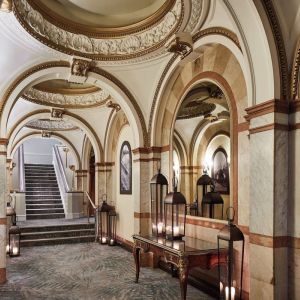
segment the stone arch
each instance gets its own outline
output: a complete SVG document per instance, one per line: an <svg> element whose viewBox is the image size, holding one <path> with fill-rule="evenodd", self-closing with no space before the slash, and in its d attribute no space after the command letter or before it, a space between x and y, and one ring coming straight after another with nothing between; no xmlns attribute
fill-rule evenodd
<svg viewBox="0 0 300 300"><path fill-rule="evenodd" d="M144 117L141 110L132 94L121 81L109 73L97 67L92 67L88 73L88 77L86 82L107 90L118 104L120 105L129 121L134 133L135 143L134 147L144 146L148 146L147 132ZM69 62L59 61L60 62L54 61L50 62L46 62L33 67L19 75L10 85L6 90L3 96L3 100L0 113L1 120L0 127L0 133L1 137L7 137L7 122L11 111L18 98L21 96L23 91L30 86L46 80L54 79L67 79L70 73L70 66Z"/></svg>
<svg viewBox="0 0 300 300"><path fill-rule="evenodd" d="M91 141L95 151L96 159L99 161L103 160L103 149L100 141L98 137L93 129L88 123L78 116L72 113L65 111L64 117L69 120L75 125L85 131ZM44 109L46 110L39 110L31 112L30 114L26 115L16 122L15 126L11 129L8 135L9 142L7 148L10 153L13 142L18 133L25 124L30 121L37 118L49 118L50 114L50 110Z"/></svg>
<svg viewBox="0 0 300 300"><path fill-rule="evenodd" d="M119 136L124 126L129 125L129 123L125 115L121 110L113 115L111 120L109 124L107 125L108 129L106 137L105 150L105 160L108 162L114 162L115 155L116 151L116 147L118 142ZM134 149L133 146L132 149Z"/></svg>
<svg viewBox="0 0 300 300"><path fill-rule="evenodd" d="M64 136L56 132L52 132L54 133L51 133L51 138L53 138L63 143L67 146L68 146L72 153L75 158L76 163L75 168L77 169L81 169L81 163L79 154L74 145ZM14 155L16 150L18 149L20 145L24 143L25 141L35 137L41 137L41 133L37 131L32 131L22 136L12 145L11 150L12 151L8 152L8 157L12 159Z"/></svg>
<svg viewBox="0 0 300 300"><path fill-rule="evenodd" d="M184 166L188 165L188 155L185 144L184 144L183 140L180 135L176 130L174 133L174 142L173 147L176 148L178 154L180 159L181 164ZM172 156L173 158L173 153Z"/></svg>
<svg viewBox="0 0 300 300"><path fill-rule="evenodd" d="M91 142L89 138L88 138L86 134L85 136L82 149L82 168L83 170L87 170L89 167L89 161L91 150L93 147Z"/></svg>

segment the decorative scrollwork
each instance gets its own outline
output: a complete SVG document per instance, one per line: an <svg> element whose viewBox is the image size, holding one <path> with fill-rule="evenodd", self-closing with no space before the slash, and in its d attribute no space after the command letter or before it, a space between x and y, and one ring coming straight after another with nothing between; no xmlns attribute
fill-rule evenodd
<svg viewBox="0 0 300 300"><path fill-rule="evenodd" d="M22 97L27 100L39 104L52 106L70 108L79 108L95 106L102 105L110 98L110 94L104 90L96 91L98 92L88 94L70 95L66 95L60 94L41 91L34 88L30 88L24 93Z"/></svg>
<svg viewBox="0 0 300 300"><path fill-rule="evenodd" d="M26 123L25 127L33 129L36 129L46 131L64 131L75 130L79 128L75 126L71 123L64 120L58 120L40 119L35 119Z"/></svg>

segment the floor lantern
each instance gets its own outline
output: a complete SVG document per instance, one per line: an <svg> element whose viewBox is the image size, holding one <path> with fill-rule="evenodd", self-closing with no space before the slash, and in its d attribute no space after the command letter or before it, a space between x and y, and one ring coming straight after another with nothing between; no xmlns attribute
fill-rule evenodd
<svg viewBox="0 0 300 300"><path fill-rule="evenodd" d="M99 216L99 228L98 232L99 236L99 240L101 244L106 244L108 243L109 225L109 213L112 209L112 207L106 203L106 195L103 195L103 201L101 206L98 212Z"/></svg>
<svg viewBox="0 0 300 300"><path fill-rule="evenodd" d="M109 222L108 231L108 245L111 246L115 246L116 244L117 239L116 238L116 227L117 215L115 210L110 210L108 214L108 224Z"/></svg>
<svg viewBox="0 0 300 300"><path fill-rule="evenodd" d="M163 202L168 192L168 182L166 178L162 173L161 175L160 169L159 169L157 174L153 176L150 182L151 200L151 214L152 230L152 234L155 236L160 236L158 237L164 236L165 229L164 226L164 206Z"/></svg>
<svg viewBox="0 0 300 300"><path fill-rule="evenodd" d="M20 242L21 232L19 227L15 225L14 225L10 227L9 232L9 253L8 251L9 256L14 257L19 256L20 254Z"/></svg>
<svg viewBox="0 0 300 300"><path fill-rule="evenodd" d="M169 240L178 240L182 239L185 235L186 211L186 200L183 194L177 191L177 180L174 176L173 181L173 191L167 194L164 200L164 213L165 217L164 217L166 237Z"/></svg>
<svg viewBox="0 0 300 300"><path fill-rule="evenodd" d="M234 209L231 207L229 207L226 212L228 223L228 225L224 226L219 232L217 237L218 243L218 271L220 286L220 299L231 300L242 299L242 289L243 273L244 251L244 236L240 229L233 223L234 217ZM221 262L221 257L220 252L225 249L223 248L227 249L227 253L226 257L225 264ZM230 216L230 211L232 211L232 216Z"/></svg>

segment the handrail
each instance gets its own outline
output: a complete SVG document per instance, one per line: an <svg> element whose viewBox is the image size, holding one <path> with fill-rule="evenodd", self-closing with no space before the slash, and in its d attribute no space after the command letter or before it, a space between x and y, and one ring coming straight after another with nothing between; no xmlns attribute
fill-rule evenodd
<svg viewBox="0 0 300 300"><path fill-rule="evenodd" d="M24 148L23 144L19 147L18 154L18 159L19 169L18 167L19 173L19 188L20 192L25 192L25 176L24 159Z"/></svg>
<svg viewBox="0 0 300 300"><path fill-rule="evenodd" d="M90 223L90 216L89 209L89 205L91 205L94 211L95 219L95 241L97 241L99 234L99 221L98 210L98 206L95 205L92 200L88 192L86 190L85 192L86 197L87 195L88 200L87 211L88 219L88 223Z"/></svg>
<svg viewBox="0 0 300 300"><path fill-rule="evenodd" d="M65 192L69 192L70 190L66 177L65 170L63 166L62 160L59 152L57 144L53 146L54 157L57 163L59 170L60 175L61 175L65 191Z"/></svg>

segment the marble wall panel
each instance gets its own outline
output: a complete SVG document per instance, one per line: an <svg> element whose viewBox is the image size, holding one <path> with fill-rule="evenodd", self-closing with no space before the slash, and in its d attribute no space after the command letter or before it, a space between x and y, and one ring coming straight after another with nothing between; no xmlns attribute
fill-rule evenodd
<svg viewBox="0 0 300 300"><path fill-rule="evenodd" d="M274 227L274 131L266 131L250 135L250 140L250 201L250 220L249 224L251 232L272 236Z"/></svg>

